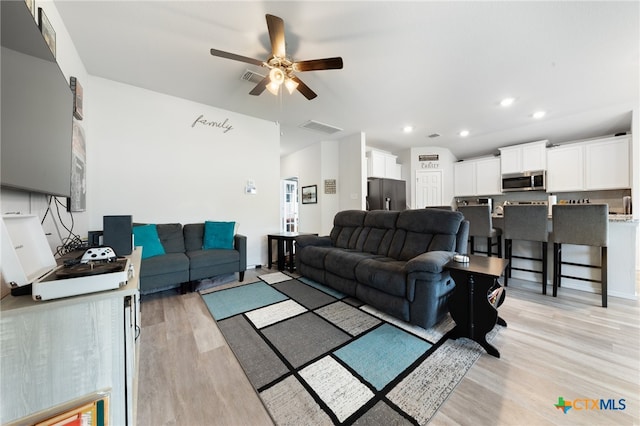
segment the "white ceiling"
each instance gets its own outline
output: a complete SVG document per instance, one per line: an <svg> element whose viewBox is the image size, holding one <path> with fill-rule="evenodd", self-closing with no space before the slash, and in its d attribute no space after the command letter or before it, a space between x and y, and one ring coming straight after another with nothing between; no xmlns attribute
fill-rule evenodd
<svg viewBox="0 0 640 426"><path fill-rule="evenodd" d="M494 153L498 147L544 139L554 143L630 131L631 110L639 106L640 1L489 2L305 1L274 2L270 1L54 1L89 74L233 111L282 123L282 156L319 141L337 138L363 131L368 145L396 153L409 147L440 146L449 148L458 158ZM299 77L319 95L309 102L299 93L272 96L267 90L259 97L248 95L254 84L239 79L246 69L265 74L264 68L209 55L210 47L266 61L270 48L265 18L266 12L284 18L288 54L294 61L342 56L345 69L298 73ZM309 119L345 129L331 136L298 127ZM499 107L499 101L508 95L517 99L511 108ZM548 111L545 118L535 121L530 115L539 108ZM401 131L407 123L416 129L410 136ZM471 135L462 139L457 132L467 128ZM442 136L429 139L434 132Z"/></svg>

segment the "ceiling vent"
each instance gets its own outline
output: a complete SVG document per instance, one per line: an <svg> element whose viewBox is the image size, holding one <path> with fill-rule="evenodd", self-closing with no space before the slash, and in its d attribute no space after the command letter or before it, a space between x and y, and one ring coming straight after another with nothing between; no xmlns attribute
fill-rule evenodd
<svg viewBox="0 0 640 426"><path fill-rule="evenodd" d="M441 136L441 135L437 133L433 133L427 136L430 138L436 138Z"/></svg>
<svg viewBox="0 0 640 426"><path fill-rule="evenodd" d="M249 70L247 69L242 75L240 78L242 80L257 84L258 83L262 81L265 77L265 76Z"/></svg>
<svg viewBox="0 0 640 426"><path fill-rule="evenodd" d="M298 126L299 127L314 131L323 133L328 134L333 134L342 131L343 129L326 124L314 120L310 120Z"/></svg>

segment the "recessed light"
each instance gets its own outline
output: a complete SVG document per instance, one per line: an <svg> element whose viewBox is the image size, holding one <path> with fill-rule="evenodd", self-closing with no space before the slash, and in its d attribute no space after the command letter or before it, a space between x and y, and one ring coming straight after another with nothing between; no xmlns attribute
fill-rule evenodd
<svg viewBox="0 0 640 426"><path fill-rule="evenodd" d="M459 132L459 136L463 137L467 137L468 136L470 132L467 130L463 130Z"/></svg>
<svg viewBox="0 0 640 426"><path fill-rule="evenodd" d="M546 112L541 110L540 111L536 111L532 116L536 119L540 119L544 117L546 114Z"/></svg>
<svg viewBox="0 0 640 426"><path fill-rule="evenodd" d="M504 98L500 103L501 106L503 107L507 107L512 105L515 100L514 98L508 97L509 98Z"/></svg>
<svg viewBox="0 0 640 426"><path fill-rule="evenodd" d="M403 127L403 132L406 133L411 133L413 130L413 126L409 125L407 125Z"/></svg>

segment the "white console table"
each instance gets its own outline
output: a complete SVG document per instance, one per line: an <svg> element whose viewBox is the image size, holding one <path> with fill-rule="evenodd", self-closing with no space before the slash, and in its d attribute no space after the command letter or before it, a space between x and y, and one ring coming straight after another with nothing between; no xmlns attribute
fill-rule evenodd
<svg viewBox="0 0 640 426"><path fill-rule="evenodd" d="M137 247L130 257L136 274L124 286L118 289L48 301L35 302L28 296L7 296L0 301L0 373L1 379L0 424L21 423L56 414L57 407L99 391L109 391L109 425L135 425L138 354L136 340L139 333L139 278L141 248Z"/></svg>

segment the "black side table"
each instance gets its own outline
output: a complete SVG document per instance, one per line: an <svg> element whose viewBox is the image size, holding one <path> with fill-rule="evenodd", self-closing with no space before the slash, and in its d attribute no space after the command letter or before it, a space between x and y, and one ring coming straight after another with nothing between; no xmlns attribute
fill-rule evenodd
<svg viewBox="0 0 640 426"><path fill-rule="evenodd" d="M498 281L510 261L500 258L469 255L469 263L462 263L451 261L445 265L444 269L449 271L456 285L455 289L448 302L450 313L457 326L448 334L449 338L467 337L479 343L489 354L499 358L500 354L496 348L487 342L486 334L493 329L496 323L505 326L506 322L498 316L497 308L501 305L505 297L505 290Z"/></svg>
<svg viewBox="0 0 640 426"><path fill-rule="evenodd" d="M315 234L292 232L283 232L281 233L268 234L268 268L271 269L272 265L272 243L275 239L277 243L277 258L278 270L283 271L285 268L285 254L287 250L289 254L289 271L293 273L295 269L294 260L294 242L296 237L302 235L319 235ZM284 250L286 245L286 251Z"/></svg>

